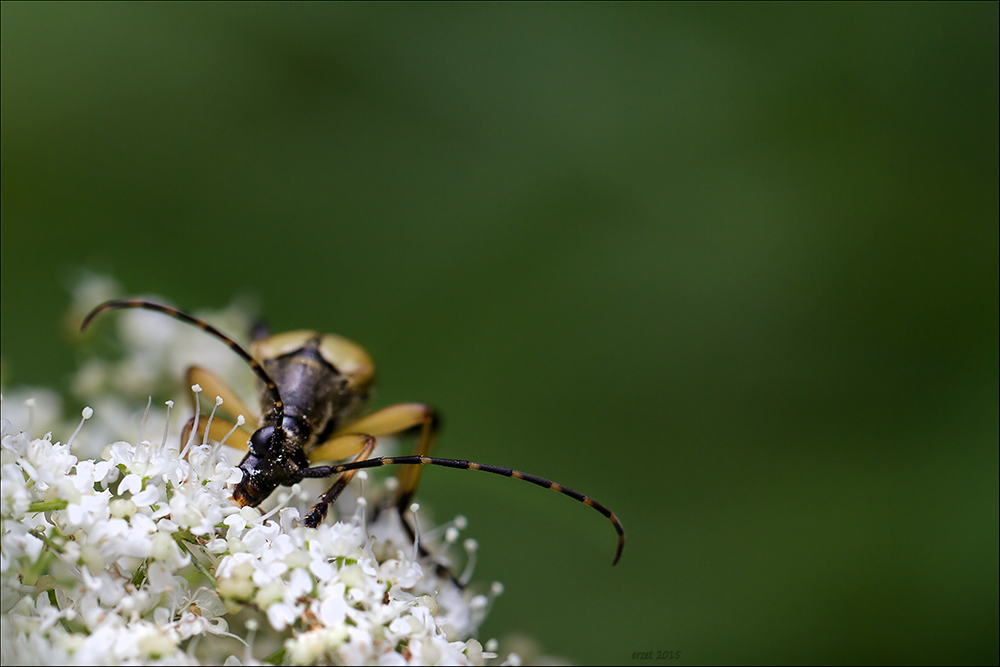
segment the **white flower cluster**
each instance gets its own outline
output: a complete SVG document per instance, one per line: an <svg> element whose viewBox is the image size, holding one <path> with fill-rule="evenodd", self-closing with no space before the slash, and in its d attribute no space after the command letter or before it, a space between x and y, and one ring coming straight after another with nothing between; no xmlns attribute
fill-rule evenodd
<svg viewBox="0 0 1000 667"><path fill-rule="evenodd" d="M227 619L250 610L251 629L262 620L285 640L267 661L277 663L481 664L492 656L471 635L481 623L499 586L487 597L463 590L414 547L395 513L387 511L369 523L365 498L359 498L353 519L312 529L299 525L299 509L280 505L264 515L257 508L238 508L230 499L232 486L242 475L212 442L194 446L186 456L166 444L116 442L106 447L101 461L77 460L69 445L29 436L2 420L2 560L2 652L4 664L182 663L221 662L226 656L194 640L202 636L233 637ZM240 661L252 664L264 659L247 646ZM445 542L456 540L457 528L448 526ZM294 488L281 499L288 503L298 490Z"/></svg>
<svg viewBox="0 0 1000 667"><path fill-rule="evenodd" d="M24 392L8 392L4 400L0 452L2 471L0 561L0 656L3 664L482 664L497 657L495 639L483 646L473 637L503 586L495 582L487 594L475 594L470 586L476 544L465 540L468 562L460 576L452 573L447 553L465 526L464 517L431 529L415 505L411 510L419 541L416 545L396 510L377 511L394 494L394 476L377 483L361 470L336 506L354 512L347 519L306 529L298 520L319 494L294 487L277 492L261 509L237 507L230 497L242 474L219 443L205 441L179 446L169 400L162 438L143 439L150 411L145 397L197 357L214 370L229 373L242 365L238 358L203 333L152 312L122 312L118 360L91 359L74 378L74 392L93 406L66 443L31 435L39 426L70 431L56 420L59 402L46 395L25 401ZM79 289L78 302L115 296L107 280L94 278ZM234 307L227 314L242 323L230 330L245 329L250 316ZM506 664L518 664L518 656L511 653ZM239 367L247 383L253 376ZM74 322L82 317L79 302Z"/></svg>

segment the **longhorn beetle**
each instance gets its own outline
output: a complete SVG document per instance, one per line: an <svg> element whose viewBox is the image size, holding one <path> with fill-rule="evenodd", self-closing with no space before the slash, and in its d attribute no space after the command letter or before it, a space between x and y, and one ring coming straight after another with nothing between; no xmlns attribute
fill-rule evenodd
<svg viewBox="0 0 1000 667"><path fill-rule="evenodd" d="M587 496L541 477L504 467L459 460L428 457L435 440L438 420L431 407L414 403L397 404L360 417L374 378L374 365L368 353L357 344L339 336L308 331L296 331L269 337L261 331L248 351L231 338L204 321L175 308L143 300L112 300L95 307L81 323L82 332L100 312L117 309L144 309L159 312L192 325L221 340L245 361L263 383L259 398L261 407L257 430L251 434L237 429L226 443L247 452L239 465L244 477L234 488L233 499L241 506L258 506L280 485L290 486L308 478L338 477L303 520L307 527L316 527L325 519L329 505L335 501L357 470L388 465L405 466L399 474L397 508L405 510L417 486L424 464L487 472L522 480L564 494L594 508L611 521L619 537L613 565L621 558L625 541L624 527L612 511ZM256 416L217 375L194 365L187 370L187 380L222 398L232 415ZM420 428L416 455L370 458L377 436L399 433L416 428ZM217 417L210 424L208 436L217 441L235 425ZM310 466L310 460L344 460L352 456L354 460L336 465ZM191 419L186 427L184 440L193 427L202 437L207 426Z"/></svg>

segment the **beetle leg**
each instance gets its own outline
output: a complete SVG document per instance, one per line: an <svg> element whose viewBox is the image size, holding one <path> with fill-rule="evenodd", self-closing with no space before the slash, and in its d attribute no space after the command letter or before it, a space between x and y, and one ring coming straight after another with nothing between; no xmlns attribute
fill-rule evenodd
<svg viewBox="0 0 1000 667"><path fill-rule="evenodd" d="M310 511L303 520L304 526L316 528L325 519L329 506L335 501L346 486L352 479L355 471L349 471L340 474L334 483L321 497L319 501ZM360 446L360 451L353 460L355 462L362 461L368 458L374 449L376 442L374 436L363 434L348 434L336 437L321 446L321 449L329 447L342 450L349 449L357 451Z"/></svg>
<svg viewBox="0 0 1000 667"><path fill-rule="evenodd" d="M347 434L338 434L307 453L310 460L320 460L333 461L346 459L357 454L364 445L363 437L370 434L358 432Z"/></svg>
<svg viewBox="0 0 1000 667"><path fill-rule="evenodd" d="M223 410L234 417L242 415L246 421L246 430L253 430L253 424L257 424L260 418L257 412L250 409L228 385L215 374L208 370L198 366L190 366L187 371L186 375L188 386L199 384L202 388L202 392L209 400L213 400L217 396L223 399Z"/></svg>
<svg viewBox="0 0 1000 667"><path fill-rule="evenodd" d="M429 454L434 444L440 421L433 409L423 404L407 403L390 406L363 417L339 430L335 435L342 433L365 433L375 436L395 434L416 427L420 429L416 451L417 456L424 457ZM422 470L422 466L405 466L397 474L399 485L397 504L401 511L407 508L419 482Z"/></svg>

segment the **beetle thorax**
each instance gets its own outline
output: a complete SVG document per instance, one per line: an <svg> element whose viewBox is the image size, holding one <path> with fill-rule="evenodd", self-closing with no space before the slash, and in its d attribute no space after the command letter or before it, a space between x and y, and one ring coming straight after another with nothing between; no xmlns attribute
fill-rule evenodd
<svg viewBox="0 0 1000 667"><path fill-rule="evenodd" d="M323 337L314 334L300 339L298 347L271 358L264 356L262 364L277 386L283 402L285 415L299 422L304 431L302 445L306 447L323 441L362 407L367 396L367 385L359 387L352 377L338 369L324 354ZM264 423L271 420L275 406L269 392L263 390L260 397ZM285 334L262 342L265 349L268 342L289 336Z"/></svg>

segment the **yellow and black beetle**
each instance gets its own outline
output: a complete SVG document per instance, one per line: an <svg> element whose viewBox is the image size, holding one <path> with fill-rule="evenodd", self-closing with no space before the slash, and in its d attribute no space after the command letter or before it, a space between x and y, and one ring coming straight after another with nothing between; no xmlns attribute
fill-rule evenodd
<svg viewBox="0 0 1000 667"><path fill-rule="evenodd" d="M304 519L305 526L314 527L323 522L328 510L357 470L386 465L406 465L399 475L397 508L407 507L419 481L421 466L432 465L488 472L526 481L556 491L593 507L612 522L619 537L613 565L619 561L626 541L623 526L613 512L585 495L544 478L500 466L429 457L439 422L433 409L418 403L395 404L367 415L359 416L368 398L374 376L374 365L368 353L358 344L336 335L302 330L268 337L264 331L257 335L248 352L234 340L206 322L177 309L145 300L112 300L95 307L83 320L81 331L99 314L107 310L136 308L157 311L197 327L221 340L246 361L262 382L257 430L250 434L237 429L226 443L247 452L239 465L244 477L234 488L233 499L242 506L258 506L280 485L290 486L308 478L338 477ZM223 399L229 413L250 419L256 416L216 374L194 365L187 372L188 381ZM416 455L369 458L379 437L417 428L419 432ZM235 424L219 418L212 420L207 437L219 441ZM310 460L345 460L353 456L353 461L336 465L311 466ZM185 438L192 428L202 436L207 426L192 419L185 430Z"/></svg>

